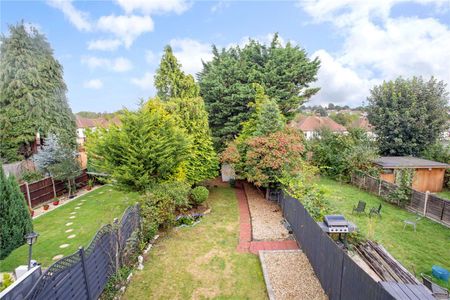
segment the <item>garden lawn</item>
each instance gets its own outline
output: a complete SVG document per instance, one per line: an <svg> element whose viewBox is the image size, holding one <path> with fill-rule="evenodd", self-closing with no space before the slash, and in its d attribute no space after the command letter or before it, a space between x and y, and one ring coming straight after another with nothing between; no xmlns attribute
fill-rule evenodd
<svg viewBox="0 0 450 300"><path fill-rule="evenodd" d="M204 217L200 223L194 226L171 230L161 238L157 242L146 261L144 270L136 272L125 294L124 299L267 299L265 285L258 257L254 255L240 253L236 251L239 233L239 216L235 191L228 187L212 188L207 204L212 208L212 212Z"/></svg>
<svg viewBox="0 0 450 300"><path fill-rule="evenodd" d="M86 194L33 220L34 229L39 235L37 242L33 247L33 258L39 262L46 268L54 262L52 258L57 255L68 255L73 253L81 246L86 247L92 239L99 228L104 224L111 223L116 217L120 218L127 207L133 204L138 200L138 193L128 193L115 190L112 186L106 185ZM12 271L19 265L26 265L28 258L28 245L24 245L13 251L8 257L0 261L0 272ZM79 203L83 203L79 209L74 209ZM59 248L63 244L68 244L69 246L65 248ZM69 233L64 232L69 229L74 229ZM74 233L74 238L67 238ZM74 220L68 217L75 215ZM71 221L72 225L66 226ZM76 214L70 214L72 212L76 212Z"/></svg>
<svg viewBox="0 0 450 300"><path fill-rule="evenodd" d="M421 272L431 274L431 269L432 265L439 265L450 270L450 229L444 226L425 218L419 221L417 225L417 230L415 233L412 227L408 226L403 231L403 220L408 219L416 219L417 215L390 204L377 197L355 187L347 184L343 184L333 180L325 178L321 178L318 185L324 189L326 198L330 201L332 206L337 212L342 214L349 220L355 223L361 232L368 238L376 241L380 243L398 260L410 271L414 274L419 277ZM357 205L359 200L365 201L367 213L373 207L377 207L381 203L383 206L381 212L383 218L374 217L370 218L365 215L352 215L352 208Z"/></svg>
<svg viewBox="0 0 450 300"><path fill-rule="evenodd" d="M438 196L446 199L450 200L450 190L446 189L441 192L437 193Z"/></svg>

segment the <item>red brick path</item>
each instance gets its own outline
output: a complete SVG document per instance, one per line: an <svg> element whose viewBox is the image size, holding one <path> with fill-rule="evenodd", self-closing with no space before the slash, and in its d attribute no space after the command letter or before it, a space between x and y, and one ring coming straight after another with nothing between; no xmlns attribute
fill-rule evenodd
<svg viewBox="0 0 450 300"><path fill-rule="evenodd" d="M250 212L246 195L242 184L237 183L236 196L238 200L238 204L240 217L240 226L239 243L237 247L238 252L258 254L259 250L288 250L299 249L299 248L295 240L275 241L252 241L252 232Z"/></svg>

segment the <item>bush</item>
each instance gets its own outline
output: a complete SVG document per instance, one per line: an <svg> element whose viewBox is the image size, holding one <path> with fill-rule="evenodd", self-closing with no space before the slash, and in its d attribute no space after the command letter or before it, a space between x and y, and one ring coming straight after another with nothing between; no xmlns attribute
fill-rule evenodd
<svg viewBox="0 0 450 300"><path fill-rule="evenodd" d="M199 186L191 190L191 198L193 203L197 205L199 205L203 203L208 197L209 196L209 192L208 189L202 186Z"/></svg>
<svg viewBox="0 0 450 300"><path fill-rule="evenodd" d="M24 236L33 230L33 226L30 214L23 193L20 191L19 186L16 180L13 176L6 177L2 168L0 166L0 249L0 259L4 259L11 252L25 243Z"/></svg>
<svg viewBox="0 0 450 300"><path fill-rule="evenodd" d="M36 171L25 171L21 176L21 180L22 180L29 183L37 181L43 178L43 175L40 173Z"/></svg>
<svg viewBox="0 0 450 300"><path fill-rule="evenodd" d="M0 292L4 290L8 287L13 283L12 276L8 273L3 273L3 278L2 282L0 286Z"/></svg>

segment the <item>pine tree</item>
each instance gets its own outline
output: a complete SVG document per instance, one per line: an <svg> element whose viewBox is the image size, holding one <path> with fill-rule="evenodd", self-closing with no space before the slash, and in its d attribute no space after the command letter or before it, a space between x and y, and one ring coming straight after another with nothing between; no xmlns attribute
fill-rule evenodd
<svg viewBox="0 0 450 300"><path fill-rule="evenodd" d="M208 117L203 100L200 96L195 98L173 98L167 102L167 110L177 118L179 126L185 129L190 140L189 157L186 163L186 178L189 183L197 183L217 176L218 162L218 158L214 148L208 122Z"/></svg>
<svg viewBox="0 0 450 300"><path fill-rule="evenodd" d="M38 131L43 137L54 132L66 145L75 147L75 120L68 104L66 96L67 88L63 79L63 68L53 56L53 51L45 37L34 28L28 29L21 23L17 25L9 27L10 32L9 36L2 36L0 50L0 157L7 161L15 161L31 154L29 150L29 146Z"/></svg>
<svg viewBox="0 0 450 300"><path fill-rule="evenodd" d="M0 259L3 259L11 253L15 249L25 243L24 236L32 231L33 227L31 217L29 213L25 199L14 177L10 176L6 178L2 167L0 167L0 249Z"/></svg>
<svg viewBox="0 0 450 300"><path fill-rule="evenodd" d="M193 98L199 96L199 88L191 74L187 75L181 70L181 66L174 55L171 47L167 45L164 50L164 54L162 58L158 69L155 76L155 86L157 89L157 96L161 99L165 101L169 100L171 98Z"/></svg>

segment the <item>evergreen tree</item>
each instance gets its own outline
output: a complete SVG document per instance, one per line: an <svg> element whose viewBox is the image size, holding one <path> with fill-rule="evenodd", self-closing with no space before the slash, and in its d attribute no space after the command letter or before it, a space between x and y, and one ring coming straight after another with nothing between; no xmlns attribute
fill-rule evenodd
<svg viewBox="0 0 450 300"><path fill-rule="evenodd" d="M197 183L217 176L218 162L218 158L214 149L208 122L208 117L203 100L200 96L195 98L174 98L167 102L167 110L177 118L177 124L186 130L187 134L190 139L189 158L186 163L186 179L191 183Z"/></svg>
<svg viewBox="0 0 450 300"><path fill-rule="evenodd" d="M0 167L0 249L0 259L3 259L9 255L12 251L25 243L25 235L33 230L32 220L26 204L25 199L14 177L10 176L6 178L2 167Z"/></svg>
<svg viewBox="0 0 450 300"><path fill-rule="evenodd" d="M177 126L176 121L166 110L164 105L157 98L149 101L136 112L126 112L121 116L121 127L112 126L107 129L98 129L87 138L86 148L90 161L95 169L110 175L110 179L115 181L120 186L128 189L140 191L144 190L152 184L169 180L184 180L186 176L183 172L186 161L189 156L189 141L184 131Z"/></svg>
<svg viewBox="0 0 450 300"><path fill-rule="evenodd" d="M210 124L216 149L222 150L226 142L231 140L238 135L242 128L243 122L247 121L254 109L248 105L255 100L254 82L260 84L264 89L269 97L277 103L283 115L289 120L293 118L297 109L310 97L320 89L310 87L311 83L315 81L320 64L319 59L310 60L305 50L287 43L285 47L281 46L276 35L270 46L263 45L256 41L251 40L242 48L236 46L220 51L213 45L213 59L209 62L204 64L203 69L199 76L200 90L210 117Z"/></svg>
<svg viewBox="0 0 450 300"><path fill-rule="evenodd" d="M67 88L63 79L63 68L53 56L53 51L45 37L34 28L28 30L23 23L9 27L10 35L1 37L0 56L0 157L7 161L19 160L26 156L30 155L29 146L34 139L37 132L45 136L51 133L56 133L67 146L75 146L75 120L68 104L66 96Z"/></svg>
<svg viewBox="0 0 450 300"><path fill-rule="evenodd" d="M387 82L373 88L368 99L369 103L368 108L368 118L370 122L374 127L381 154L398 156L405 155L418 155L428 147L436 142L443 131L447 118L448 104L449 98L445 83L432 78L428 81L424 81L421 77L414 77L411 79L396 78L396 80Z"/></svg>
<svg viewBox="0 0 450 300"><path fill-rule="evenodd" d="M164 50L164 54L161 59L160 65L155 76L155 86L157 89L157 96L161 99L165 101L169 100L171 98L193 98L199 96L199 88L191 74L187 75L181 70L181 66L174 55L171 47L167 45Z"/></svg>

